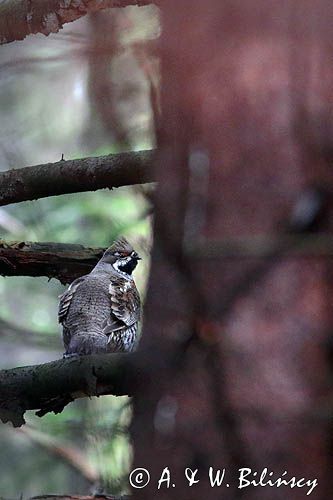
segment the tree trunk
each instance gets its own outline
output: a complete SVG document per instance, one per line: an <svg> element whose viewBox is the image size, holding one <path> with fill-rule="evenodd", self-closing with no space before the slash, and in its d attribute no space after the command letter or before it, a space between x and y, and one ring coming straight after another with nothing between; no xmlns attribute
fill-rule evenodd
<svg viewBox="0 0 333 500"><path fill-rule="evenodd" d="M163 2L163 33L161 43L162 75L162 120L159 126L155 234L152 270L147 298L144 331L141 347L146 350L151 382L136 392L133 431L135 450L135 467L146 467L152 476L148 487L134 490L136 499L170 499L235 498L258 499L303 498L312 487L314 498L327 498L332 488L326 472L330 466L331 425L329 421L329 398L331 367L328 361L328 347L332 317L331 305L332 287L330 259L324 257L288 255L278 247L264 259L250 251L234 258L215 251L229 241L258 236L279 238L295 230L302 236L296 246L307 240L309 232L321 233L331 228L332 214L331 194L332 170L329 164L331 149L330 95L332 84L331 4L326 1L309 2L261 0L251 2L210 0L191 2ZM261 473L268 468L267 480L305 478L302 486L256 486L241 488L239 468L252 468L252 474L246 479L258 481ZM222 486L212 488L208 479L210 466L226 471ZM197 469L200 482L190 487L184 473L185 468ZM166 466L172 475L168 489L167 473L161 475ZM317 478L318 486L307 483ZM161 489L157 490L162 475Z"/></svg>

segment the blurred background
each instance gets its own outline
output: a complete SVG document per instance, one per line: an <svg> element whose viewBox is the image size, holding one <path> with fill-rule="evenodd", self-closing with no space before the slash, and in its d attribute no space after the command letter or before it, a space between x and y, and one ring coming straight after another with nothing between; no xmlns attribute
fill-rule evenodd
<svg viewBox="0 0 333 500"><path fill-rule="evenodd" d="M1 112L0 147L0 169L4 170L58 161L63 154L66 159L103 155L128 150L140 150L154 147L154 124L158 106L159 69L156 48L160 27L157 7L149 6L141 8L133 7L99 12L69 24L57 34L47 37L41 35L31 36L23 41L0 46L0 104ZM30 412L27 417L27 425L20 429L14 429L8 424L0 426L0 496L24 499L34 495L57 493L87 494L104 490L116 494L126 492L128 472L131 460L131 449L127 431L131 416L131 406L128 397L109 397L76 400L59 415L49 414L40 419ZM151 244L151 211L149 196L152 187L133 187L54 197L0 208L0 238L9 241L29 241L77 243L93 247L107 247L118 235L125 235L143 258L134 275L143 299L149 268L149 251ZM0 278L0 367L5 368L45 362L61 357L63 350L57 318L58 297L65 288L56 280L24 277Z"/></svg>

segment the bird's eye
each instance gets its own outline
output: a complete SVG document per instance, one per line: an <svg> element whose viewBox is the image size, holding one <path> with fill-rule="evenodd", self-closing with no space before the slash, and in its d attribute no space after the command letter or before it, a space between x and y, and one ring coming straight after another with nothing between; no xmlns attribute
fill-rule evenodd
<svg viewBox="0 0 333 500"><path fill-rule="evenodd" d="M128 256L129 255L123 252L114 252L114 256L118 257L122 257L123 258Z"/></svg>

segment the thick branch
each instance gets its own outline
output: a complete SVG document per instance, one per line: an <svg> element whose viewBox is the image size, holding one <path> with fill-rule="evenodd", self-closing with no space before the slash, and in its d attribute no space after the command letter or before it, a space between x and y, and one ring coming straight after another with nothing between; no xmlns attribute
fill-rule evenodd
<svg viewBox="0 0 333 500"><path fill-rule="evenodd" d="M52 196L77 192L92 191L100 189L140 184L154 181L153 167L154 150L136 152L128 152L98 157L94 157L72 160L61 160L57 162L7 171L0 173L0 206L18 202Z"/></svg>
<svg viewBox="0 0 333 500"><path fill-rule="evenodd" d="M0 275L5 276L46 276L50 278L57 278L61 283L66 284L71 282L78 277L90 272L102 255L104 248L86 248L81 245L73 244L49 243L15 242L8 243L0 240Z"/></svg>
<svg viewBox="0 0 333 500"><path fill-rule="evenodd" d="M36 413L41 416L50 411L57 413L61 412L68 403L80 397L105 395L110 394L118 396L131 394L135 385L140 378L140 371L138 361L138 354L104 354L57 360L45 364L8 369L0 371L0 419L5 423L9 421L16 427L24 424L24 414L26 410L40 410Z"/></svg>
<svg viewBox="0 0 333 500"><path fill-rule="evenodd" d="M23 40L27 35L32 34L41 33L47 35L58 32L66 23L71 22L91 12L114 7L125 7L131 5L143 6L152 3L152 0L87 0L83 1L73 0L5 0L0 3L0 44L8 43L17 40Z"/></svg>

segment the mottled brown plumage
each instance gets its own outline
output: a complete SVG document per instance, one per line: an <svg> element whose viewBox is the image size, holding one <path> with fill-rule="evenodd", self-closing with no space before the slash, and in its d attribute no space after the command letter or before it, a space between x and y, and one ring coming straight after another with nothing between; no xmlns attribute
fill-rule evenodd
<svg viewBox="0 0 333 500"><path fill-rule="evenodd" d="M58 318L63 327L63 340L66 351L65 355L77 354L81 355L94 353L107 352L132 351L136 347L137 340L138 322L140 318L140 298L133 279L132 274L140 258L129 243L123 237L114 243L104 254L91 273L75 280L60 297Z"/></svg>

